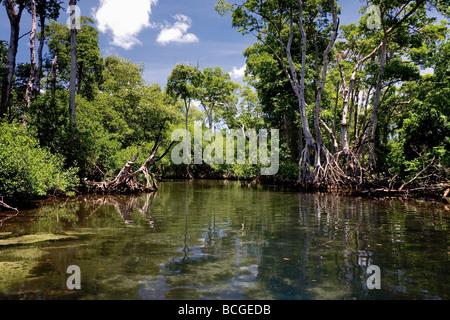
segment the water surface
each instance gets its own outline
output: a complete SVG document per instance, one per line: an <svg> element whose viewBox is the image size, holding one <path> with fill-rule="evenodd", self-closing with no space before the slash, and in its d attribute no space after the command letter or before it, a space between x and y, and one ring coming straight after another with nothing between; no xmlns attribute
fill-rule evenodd
<svg viewBox="0 0 450 320"><path fill-rule="evenodd" d="M238 182L216 181L170 181L161 183L158 193L135 196L82 196L66 201L47 201L39 204L39 208L21 212L14 217L11 212L0 212L0 299L271 299L450 299L450 284L449 208L441 204L398 200L379 201L328 194L310 194L266 188L254 188ZM71 265L79 266L81 273L81 290L68 290L66 268ZM378 265L381 272L381 289L368 289L366 281L369 276L366 272L369 265ZM57 235L45 241L49 235Z"/></svg>

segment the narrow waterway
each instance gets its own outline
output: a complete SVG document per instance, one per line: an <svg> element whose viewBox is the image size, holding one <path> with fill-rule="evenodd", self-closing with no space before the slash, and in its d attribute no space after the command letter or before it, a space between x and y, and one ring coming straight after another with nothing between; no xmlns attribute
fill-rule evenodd
<svg viewBox="0 0 450 320"><path fill-rule="evenodd" d="M381 201L327 194L312 194L267 188L254 188L240 182L220 181L169 181L161 183L158 193L135 196L82 196L66 201L47 201L39 203L38 209L23 211L16 215L11 212L0 212L0 299L283 299L450 299L450 211L444 205L415 201L389 200ZM69 266L79 266L80 289L68 290ZM372 283L379 281L380 289L368 287L368 266L379 266L379 276Z"/></svg>

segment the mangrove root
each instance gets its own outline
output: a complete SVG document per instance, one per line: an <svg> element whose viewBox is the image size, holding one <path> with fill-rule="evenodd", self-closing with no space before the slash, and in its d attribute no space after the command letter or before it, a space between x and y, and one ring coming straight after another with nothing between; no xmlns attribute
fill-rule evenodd
<svg viewBox="0 0 450 320"><path fill-rule="evenodd" d="M172 143L161 157L156 158L157 152L160 146L160 142L155 144L155 145L150 155L138 170L132 172L132 167L134 166L135 162L138 157L139 153L130 161L126 163L114 180L107 182L88 182L87 185L92 187L94 192L107 193L130 193L153 192L158 190L156 179L150 170L150 166L164 157L174 144ZM145 179L145 184L140 183L137 177L141 175L143 175Z"/></svg>

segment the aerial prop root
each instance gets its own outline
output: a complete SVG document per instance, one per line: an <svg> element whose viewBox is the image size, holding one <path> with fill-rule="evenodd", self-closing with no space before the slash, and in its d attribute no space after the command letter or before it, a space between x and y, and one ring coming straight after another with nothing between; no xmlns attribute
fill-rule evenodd
<svg viewBox="0 0 450 320"><path fill-rule="evenodd" d="M304 185L311 187L328 187L332 186L341 187L349 183L350 177L343 171L338 162L339 154L337 153L333 155L324 145L319 145L315 144L313 148L314 152L314 166L311 165L311 160L310 147L308 146L304 148L301 154L300 163L299 162L300 174L299 181Z"/></svg>

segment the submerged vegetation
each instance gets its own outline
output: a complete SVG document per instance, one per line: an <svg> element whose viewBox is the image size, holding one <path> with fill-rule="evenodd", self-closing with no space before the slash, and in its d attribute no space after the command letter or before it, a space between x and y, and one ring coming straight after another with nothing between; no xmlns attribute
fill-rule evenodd
<svg viewBox="0 0 450 320"><path fill-rule="evenodd" d="M448 249L449 211L442 206L422 201L393 199L386 201L348 197L327 193L298 193L267 186L247 187L247 183L234 181L209 181L197 179L193 181L168 181L161 185L159 192L139 195L81 195L68 199L50 199L42 201L38 209L23 211L15 221L6 221L0 232L0 299L120 299L263 299L273 300L346 299L449 299ZM382 269L382 290L369 290L366 285L367 266L376 264ZM67 290L68 265L78 265L82 273L81 290ZM26 217L35 217L30 221Z"/></svg>
<svg viewBox="0 0 450 320"><path fill-rule="evenodd" d="M144 67L119 56L101 57L98 32L90 18L82 17L81 28L76 33L76 48L70 38L75 36L67 26L56 21L61 11L61 1L2 1L11 21L11 41L0 41L1 104L0 109L0 195L11 201L61 194L70 195L91 190L110 191L153 190L157 188L156 180L163 177L250 179L260 182L286 183L312 189L336 187L362 191L372 188L386 193L433 189L442 195L450 186L450 91L448 5L447 1L370 1L380 9L379 24L375 29L369 22L372 18L367 6L361 8L361 20L348 25L340 25L340 5L334 1L245 1L234 5L223 0L217 1L216 8L221 15L232 14L233 25L241 32L255 34L255 43L243 52L247 60L246 85L231 81L229 74L219 67L201 68L182 64L174 66L165 88L145 82L142 75ZM195 120L204 123L204 130L229 129L249 130L280 129L280 167L277 175L265 178L259 175L261 164L174 164L167 155L173 145L170 133L181 128L193 133ZM16 63L18 20L27 18L26 9L40 29L30 33L30 63ZM430 16L429 8L438 11L443 21ZM49 55L43 56L41 46L47 44ZM39 49L33 48L39 40Z"/></svg>

